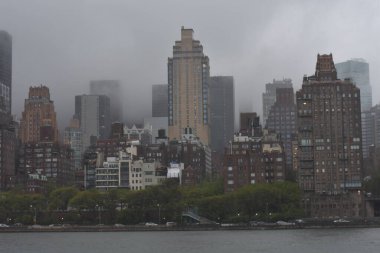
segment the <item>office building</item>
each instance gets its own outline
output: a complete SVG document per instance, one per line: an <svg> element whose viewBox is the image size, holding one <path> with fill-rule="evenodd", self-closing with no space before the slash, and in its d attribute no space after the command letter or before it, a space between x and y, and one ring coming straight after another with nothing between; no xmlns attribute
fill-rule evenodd
<svg viewBox="0 0 380 253"><path fill-rule="evenodd" d="M362 155L360 98L360 90L349 80L338 80L332 54L329 55L318 55L315 75L303 79L302 89L296 93L297 107L298 141L299 146L298 153L298 183L304 194L304 204L308 211L307 213L313 217L356 216L361 215L361 195L363 162Z"/></svg>
<svg viewBox="0 0 380 253"><path fill-rule="evenodd" d="M335 64L338 79L344 80L349 78L360 90L361 111L363 112L371 109L372 105L372 88L370 84L369 68L369 64L363 59L353 59L340 63Z"/></svg>
<svg viewBox="0 0 380 253"><path fill-rule="evenodd" d="M286 163L289 169L291 169L292 163L292 141L296 139L296 106L294 100L294 95L293 88L277 88L276 93L276 101L271 108L266 122L267 123L266 128L270 130L273 130L280 135L280 138L283 144L286 155Z"/></svg>
<svg viewBox="0 0 380 253"><path fill-rule="evenodd" d="M49 88L41 85L42 86L30 87L29 90L29 94L27 99L25 99L24 111L22 113L22 118L20 122L20 138L22 143L27 143L32 142L47 141L58 142L58 129L57 124L56 113L54 107L54 102L50 99L50 95Z"/></svg>
<svg viewBox="0 0 380 253"><path fill-rule="evenodd" d="M0 31L0 115L2 119L5 114L11 114L12 96L12 38L10 34L5 31ZM1 118L0 121L1 124Z"/></svg>
<svg viewBox="0 0 380 253"><path fill-rule="evenodd" d="M152 85L152 117L168 117L168 85L166 84L159 84L155 85Z"/></svg>
<svg viewBox="0 0 380 253"><path fill-rule="evenodd" d="M180 140L182 135L187 132L198 137L204 144L209 145L209 134L209 80L210 76L209 71L209 61L208 57L204 55L202 46L198 40L194 40L193 35L193 29L186 29L182 26L181 33L181 40L174 43L173 50L173 57L168 59L168 75L169 127L169 131L168 136L170 140Z"/></svg>
<svg viewBox="0 0 380 253"><path fill-rule="evenodd" d="M0 190L7 190L11 188L15 185L15 176L16 172L15 167L16 135L16 130L15 121L14 123L11 116L12 94L12 39L9 33L0 30Z"/></svg>
<svg viewBox="0 0 380 253"><path fill-rule="evenodd" d="M110 117L110 100L107 96L103 95L79 95L75 97L75 117L79 120L82 133L82 144L84 150L92 144L95 144L98 139L105 139L109 138L111 122Z"/></svg>
<svg viewBox="0 0 380 253"><path fill-rule="evenodd" d="M276 92L277 88L292 88L292 83L291 79L276 80L274 79L272 83L268 83L265 85L266 87L265 93L262 94L263 110L263 125L265 126L271 108L274 104L276 100Z"/></svg>
<svg viewBox="0 0 380 253"><path fill-rule="evenodd" d="M210 103L209 101L210 111L210 135L211 139L210 142L212 150L219 153L223 153L225 148L229 141L233 138L234 132L234 114L235 110L234 101L234 82L232 76L214 76L210 78L209 91Z"/></svg>
<svg viewBox="0 0 380 253"><path fill-rule="evenodd" d="M119 81L115 80L96 80L90 82L90 95L103 95L107 96L110 100L110 119L111 123L114 122L122 122L123 112L123 102L122 104L123 99L122 95L123 93Z"/></svg>
<svg viewBox="0 0 380 253"><path fill-rule="evenodd" d="M362 120L362 136L363 154L363 158L368 158L369 154L369 148L371 144L372 140L372 136L368 135L368 128L372 127L366 125L371 123L368 121L369 113L368 111L370 111L372 106L372 88L370 84L369 68L369 64L365 60L361 59L352 59L341 63L337 63L336 66L338 78L343 80L348 78L360 89L360 93Z"/></svg>
<svg viewBox="0 0 380 253"><path fill-rule="evenodd" d="M69 146L72 149L73 153L74 168L76 172L77 171L81 170L81 166L83 150L82 143L82 132L80 128L79 120L74 118L71 121L69 126L65 128L64 133L64 144Z"/></svg>

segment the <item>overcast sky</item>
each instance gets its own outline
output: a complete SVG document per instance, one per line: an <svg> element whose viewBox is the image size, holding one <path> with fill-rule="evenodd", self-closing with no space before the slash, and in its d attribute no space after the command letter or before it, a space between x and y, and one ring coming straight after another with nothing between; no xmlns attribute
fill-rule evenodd
<svg viewBox="0 0 380 253"><path fill-rule="evenodd" d="M291 78L296 90L300 88L303 74L313 75L317 53L333 53L335 63L354 58L363 58L369 62L374 104L380 101L380 1L319 0L311 1L250 1L162 0L158 1L96 0L0 0L0 30L7 30L13 36L13 113L20 116L29 86L43 84L49 87L55 104L60 126L65 126L74 112L74 95L89 93L89 80L106 79L119 79L124 87L125 118L129 121L140 120L151 113L151 84L167 83L167 58L171 56L174 41L180 39L181 26L194 29L194 37L202 42L204 53L210 57L211 75L234 75L237 111L256 111L262 114L261 96L266 84L274 79Z"/></svg>

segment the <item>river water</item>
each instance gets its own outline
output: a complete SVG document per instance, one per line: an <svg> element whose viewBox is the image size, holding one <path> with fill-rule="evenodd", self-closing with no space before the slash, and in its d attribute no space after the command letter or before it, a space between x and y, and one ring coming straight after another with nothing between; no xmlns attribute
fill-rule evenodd
<svg viewBox="0 0 380 253"><path fill-rule="evenodd" d="M240 231L202 231L170 232L166 231L150 232L60 232L34 233L0 233L0 252L9 253L99 253L109 252L114 253L124 252L131 253L180 253L187 252L230 253L261 252L270 253L274 252L291 253L301 252L306 253L353 253L380 252L380 229L349 229L311 229L289 230L262 230Z"/></svg>

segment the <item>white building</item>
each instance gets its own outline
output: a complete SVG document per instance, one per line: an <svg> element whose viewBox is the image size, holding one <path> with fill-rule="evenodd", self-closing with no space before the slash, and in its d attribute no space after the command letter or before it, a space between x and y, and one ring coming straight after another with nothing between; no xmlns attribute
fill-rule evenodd
<svg viewBox="0 0 380 253"><path fill-rule="evenodd" d="M184 169L184 163L170 163L170 167L168 167L167 172L167 178L178 178L180 185L182 184L182 173Z"/></svg>
<svg viewBox="0 0 380 253"><path fill-rule="evenodd" d="M107 157L105 163L104 161L101 167L96 168L95 177L96 188L102 190L108 190L112 188L120 188L118 187L129 188L129 166L130 162L129 157L125 152L120 152L118 157Z"/></svg>
<svg viewBox="0 0 380 253"><path fill-rule="evenodd" d="M161 184L166 178L166 169L162 167L160 163L155 161L153 162L145 162L142 160L137 160L132 162L130 173L130 190L141 190L145 189L150 186L157 185Z"/></svg>

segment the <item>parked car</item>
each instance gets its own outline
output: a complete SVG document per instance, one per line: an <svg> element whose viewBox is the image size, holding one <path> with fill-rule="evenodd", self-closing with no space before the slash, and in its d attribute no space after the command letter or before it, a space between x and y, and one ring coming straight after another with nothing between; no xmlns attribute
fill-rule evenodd
<svg viewBox="0 0 380 253"><path fill-rule="evenodd" d="M335 223L350 223L350 221L343 219L338 219L333 221Z"/></svg>
<svg viewBox="0 0 380 253"><path fill-rule="evenodd" d="M296 223L281 221L277 221L276 224L282 226L294 226L295 224Z"/></svg>
<svg viewBox="0 0 380 253"><path fill-rule="evenodd" d="M0 222L0 228L9 228L9 225L5 224L1 224Z"/></svg>
<svg viewBox="0 0 380 253"><path fill-rule="evenodd" d="M152 227L153 226L158 226L158 224L151 222L146 222L145 225L146 226Z"/></svg>
<svg viewBox="0 0 380 253"><path fill-rule="evenodd" d="M175 222L166 222L166 226L169 227L173 227L177 225L177 223Z"/></svg>

